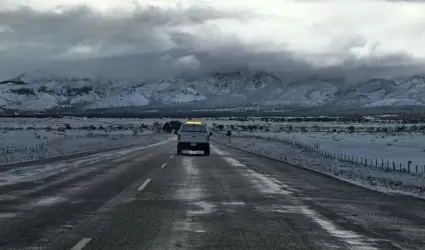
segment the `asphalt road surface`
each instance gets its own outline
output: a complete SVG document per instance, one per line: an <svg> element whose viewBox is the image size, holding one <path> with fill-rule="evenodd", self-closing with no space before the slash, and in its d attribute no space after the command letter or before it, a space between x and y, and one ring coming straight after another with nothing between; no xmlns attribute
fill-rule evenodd
<svg viewBox="0 0 425 250"><path fill-rule="evenodd" d="M81 165L81 158L67 159L68 164L78 166L41 179L0 186L0 249L216 249L425 249L425 201L401 196L390 196L358 187L300 168L214 143L209 157L194 155L176 156L176 141L169 141L164 143L135 150L115 151L112 158L88 161Z"/></svg>

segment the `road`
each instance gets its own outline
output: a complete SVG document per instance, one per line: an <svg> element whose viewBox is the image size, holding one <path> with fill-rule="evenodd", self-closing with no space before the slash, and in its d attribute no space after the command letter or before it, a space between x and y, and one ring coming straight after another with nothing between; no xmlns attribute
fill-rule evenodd
<svg viewBox="0 0 425 250"><path fill-rule="evenodd" d="M209 157L194 155L175 156L175 141L167 141L153 146L115 152L105 159L95 155L83 161L79 158L66 160L70 167L53 175L34 180L0 185L0 249L217 249L425 249L425 202L408 197L387 195L358 187L297 167L215 143Z"/></svg>

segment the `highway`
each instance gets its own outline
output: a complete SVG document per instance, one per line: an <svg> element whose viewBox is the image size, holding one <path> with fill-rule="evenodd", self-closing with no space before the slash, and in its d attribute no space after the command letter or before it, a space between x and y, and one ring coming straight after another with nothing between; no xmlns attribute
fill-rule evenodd
<svg viewBox="0 0 425 250"><path fill-rule="evenodd" d="M425 201L402 196L388 195L348 184L323 175L216 143L212 144L211 156L207 157L198 155L176 155L176 140L172 140L150 146L112 152L112 158L103 159L96 155L88 156L98 159L81 164L81 157L60 160L76 166L41 179L0 185L0 249L233 249L425 249ZM23 173L30 166L20 165ZM43 161L36 164L44 165Z"/></svg>

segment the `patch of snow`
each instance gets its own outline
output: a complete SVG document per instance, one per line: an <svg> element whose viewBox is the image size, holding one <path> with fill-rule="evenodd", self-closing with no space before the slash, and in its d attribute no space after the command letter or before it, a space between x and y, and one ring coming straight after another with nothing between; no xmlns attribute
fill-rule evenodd
<svg viewBox="0 0 425 250"><path fill-rule="evenodd" d="M222 202L221 204L225 206L242 206L246 205L246 203L242 201L231 201L227 202Z"/></svg>
<svg viewBox="0 0 425 250"><path fill-rule="evenodd" d="M188 210L187 213L190 216L203 215L207 214L212 213L215 206L211 204L204 201L196 201L198 202L193 202L192 204L200 208L199 210Z"/></svg>
<svg viewBox="0 0 425 250"><path fill-rule="evenodd" d="M188 181L187 185L180 187L176 190L175 196L174 198L178 200L195 201L196 201L200 200L203 196L203 190L200 184L197 179L199 176L199 172L198 168L194 165L193 160L193 158L189 157L184 157L183 160L182 164L186 175L188 179L187 181Z"/></svg>
<svg viewBox="0 0 425 250"><path fill-rule="evenodd" d="M128 94L116 95L104 98L99 100L99 99L94 101L88 108L94 109L99 108L124 107L145 106L149 104L149 100L143 95L139 93L131 93L133 94Z"/></svg>
<svg viewBox="0 0 425 250"><path fill-rule="evenodd" d="M352 231L345 230L336 226L335 224L321 216L314 211L306 207L302 206L301 205L300 209L302 213L310 218L318 224L325 230L334 236L344 241L349 245L350 249L361 250L375 250L379 249L373 245L373 240L366 237L358 234Z"/></svg>
<svg viewBox="0 0 425 250"><path fill-rule="evenodd" d="M278 194L289 195L293 193L290 190L291 188L281 183L276 179L272 177L264 175L249 169L245 169L246 173L244 175L250 179L250 180L261 192L271 194Z"/></svg>
<svg viewBox="0 0 425 250"><path fill-rule="evenodd" d="M232 157L223 157L223 159L227 161L231 166L240 167L246 167L246 165L237 160Z"/></svg>
<svg viewBox="0 0 425 250"><path fill-rule="evenodd" d="M14 213L0 212L0 220L3 219L8 219L18 216L16 215L18 214Z"/></svg>
<svg viewBox="0 0 425 250"><path fill-rule="evenodd" d="M65 201L65 199L61 197L45 197L37 200L29 206L35 207L44 206L50 206L55 204L60 203Z"/></svg>

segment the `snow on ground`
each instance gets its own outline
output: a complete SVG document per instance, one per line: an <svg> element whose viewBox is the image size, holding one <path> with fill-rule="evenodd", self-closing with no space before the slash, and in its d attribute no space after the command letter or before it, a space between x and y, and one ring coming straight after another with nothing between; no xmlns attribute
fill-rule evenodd
<svg viewBox="0 0 425 250"><path fill-rule="evenodd" d="M64 155L96 151L144 144L158 141L170 137L170 134L160 133L155 133L151 131L147 131L133 136L133 131L114 131L107 134L100 131L96 132L80 131L67 131L66 133L54 131L50 132L42 131L34 133L34 131L14 131L0 135L1 141L0 148L0 165L43 159Z"/></svg>
<svg viewBox="0 0 425 250"><path fill-rule="evenodd" d="M313 146L315 145L321 149L334 154L343 154L350 158L354 157L372 160L375 164L377 159L380 165L383 159L386 163L388 160L392 166L394 161L397 166L401 163L404 169L408 166L408 161L412 161L411 166L415 168L417 165L421 167L425 166L425 135L421 133L366 133L336 133L314 132L305 132L307 133L297 132L288 133L282 132L278 133L268 132L257 132L253 133L245 132L237 132L234 134L242 136L259 136L263 138L272 138L276 140L281 140L288 139L300 141L301 143Z"/></svg>
<svg viewBox="0 0 425 250"><path fill-rule="evenodd" d="M283 117L289 121L282 121L282 117L247 117L245 121L240 117L222 117L220 118L202 118L209 126L220 125L228 126L233 125L234 127L254 125L267 127L272 131L281 128L286 128L289 126L293 126L294 130L301 127L304 127L310 131L313 131L317 128L323 131L332 131L334 129L347 131L348 127L354 126L356 131L365 131L371 128L386 128L393 130L404 125L408 132L412 126L419 128L425 126L425 123L414 123L402 122L394 120L380 120L376 118L365 118L367 121L355 122L330 121L326 122L316 121L306 121L302 119L306 119L310 117ZM290 121L292 119L300 119L299 121Z"/></svg>
<svg viewBox="0 0 425 250"><path fill-rule="evenodd" d="M157 131L153 124L159 121L154 119L89 119L70 117L60 119L20 118L0 118L0 165L4 165L22 162L49 158L64 155L103 150L152 143L169 137L171 136Z"/></svg>
<svg viewBox="0 0 425 250"><path fill-rule="evenodd" d="M60 119L56 118L0 118L0 130L3 130L5 128L19 128L26 129L30 127L43 129L49 126L53 128L62 127L68 124L73 128L77 128L92 125L97 127L102 126L104 127L117 125L132 126L139 126L143 124L151 126L156 122L165 122L161 119L147 119L125 118L120 119L116 118L93 118L71 117L65 117Z"/></svg>
<svg viewBox="0 0 425 250"><path fill-rule="evenodd" d="M102 108L117 107L124 107L141 106L145 106L149 104L149 100L146 97L139 93L134 93L130 94L126 93L122 93L121 95L111 96L104 98L100 98L92 103L92 104L87 107L90 109Z"/></svg>
<svg viewBox="0 0 425 250"><path fill-rule="evenodd" d="M390 123L356 123L318 122L285 122L275 123L260 121L247 121L243 122L231 121L213 121L211 120L206 122L209 126L218 125L222 125L226 127L232 126L238 130L242 130L242 127L253 126L253 125L258 127L262 126L270 131L289 131L289 127L292 127L290 131L300 131L302 127L307 131L311 132L316 130L326 132L333 132L334 130L337 132L348 132L350 127L354 127L354 130L358 132L373 132L379 129L388 129L388 131L397 131L397 128L402 127L402 124ZM404 132L410 132L411 129L414 128L418 131L424 132L425 124L421 123L416 124L404 124Z"/></svg>
<svg viewBox="0 0 425 250"><path fill-rule="evenodd" d="M314 170L357 185L384 192L391 193L399 193L408 194L425 198L425 180L422 168L418 173L412 173L393 171L392 166L388 167L377 166L366 166L352 163L321 155L303 148L274 140L268 140L259 138L253 138L238 136L232 136L231 142L228 141L228 137L219 133L215 133L214 140L254 153L263 155L299 166Z"/></svg>

